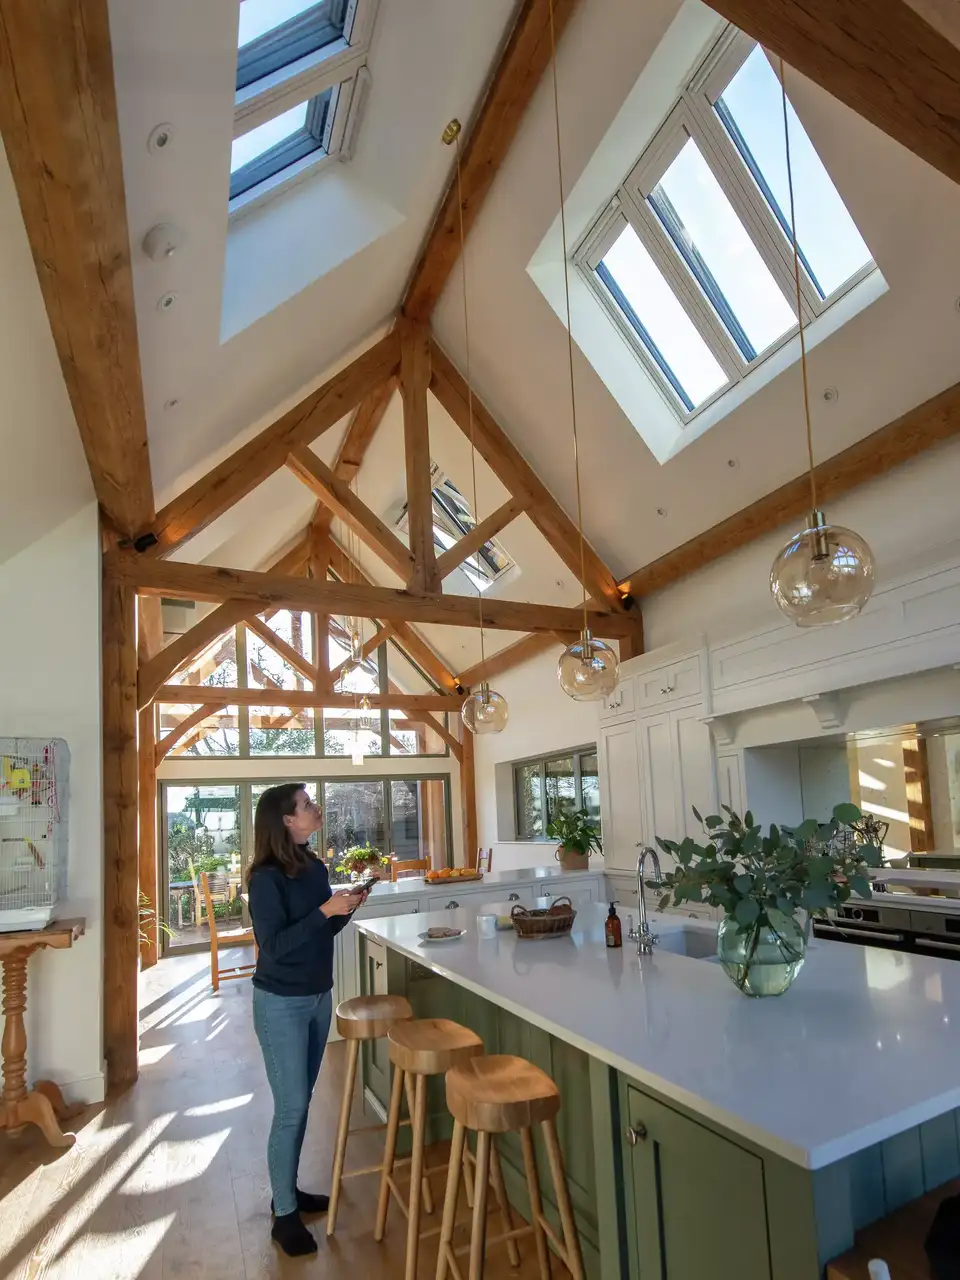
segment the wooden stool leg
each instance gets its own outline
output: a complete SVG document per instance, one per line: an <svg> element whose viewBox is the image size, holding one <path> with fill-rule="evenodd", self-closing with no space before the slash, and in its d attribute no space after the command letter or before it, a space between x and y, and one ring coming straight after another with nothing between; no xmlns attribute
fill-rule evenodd
<svg viewBox="0 0 960 1280"><path fill-rule="evenodd" d="M469 1263L468 1280L482 1280L484 1265L487 1200L490 1177L491 1133L480 1130L477 1136L476 1171Z"/></svg>
<svg viewBox="0 0 960 1280"><path fill-rule="evenodd" d="M415 1103L415 1089L414 1082L411 1076L407 1075L405 1079L405 1088L409 1115L412 1123L414 1117ZM428 1177L424 1177L422 1181L422 1190L423 1206L427 1213L433 1215L435 1207Z"/></svg>
<svg viewBox="0 0 960 1280"><path fill-rule="evenodd" d="M564 1261L574 1280L584 1280L584 1271L578 1235L571 1205L562 1154L557 1134L555 1121L551 1119L542 1123L542 1128L563 1232L566 1254Z"/></svg>
<svg viewBox="0 0 960 1280"><path fill-rule="evenodd" d="M448 1269L448 1249L452 1249L452 1243L461 1175L466 1166L464 1158L465 1144L465 1128L459 1121L455 1121L451 1146L445 1195L436 1276L436 1280L445 1280Z"/></svg>
<svg viewBox="0 0 960 1280"><path fill-rule="evenodd" d="M463 1152L463 1176L466 1200L468 1208L472 1210L474 1202L474 1185L472 1163L471 1165L472 1154L469 1149L469 1146L465 1144Z"/></svg>
<svg viewBox="0 0 960 1280"><path fill-rule="evenodd" d="M531 1211L531 1221L537 1254L540 1280L551 1280L551 1270L546 1238L541 1223L543 1209L532 1132L529 1128L524 1128L520 1133L527 1185Z"/></svg>
<svg viewBox="0 0 960 1280"><path fill-rule="evenodd" d="M389 1205L390 1189L389 1180L392 1174L395 1159L405 1072L397 1067L394 1072L381 1178L374 1238L377 1242L383 1241Z"/></svg>
<svg viewBox="0 0 960 1280"><path fill-rule="evenodd" d="M339 1117L332 1174L330 1199L326 1229L327 1237L332 1236L335 1230L338 1210L350 1119L355 1088L358 1062L361 1046L359 1040L349 1040L347 1052L347 1067Z"/></svg>
<svg viewBox="0 0 960 1280"><path fill-rule="evenodd" d="M426 1076L419 1074L415 1076L415 1103L412 1121L413 1134L406 1255L405 1280L416 1280L419 1244L421 1199L423 1176L426 1122Z"/></svg>
<svg viewBox="0 0 960 1280"><path fill-rule="evenodd" d="M499 1152L494 1142L491 1157L491 1176L495 1197L497 1201L503 1224L504 1231L508 1233L513 1230L513 1222L509 1202L507 1198L503 1177ZM512 1267L519 1267L521 1259L516 1240L508 1239L506 1243L509 1260Z"/></svg>

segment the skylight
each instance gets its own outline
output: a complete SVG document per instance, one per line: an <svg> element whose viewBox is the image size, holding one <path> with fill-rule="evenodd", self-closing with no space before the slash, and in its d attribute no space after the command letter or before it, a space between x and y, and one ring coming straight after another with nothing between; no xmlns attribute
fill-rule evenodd
<svg viewBox="0 0 960 1280"><path fill-rule="evenodd" d="M476 521L467 500L457 487L433 464L432 468L433 526L435 551L440 555L451 548L476 526ZM459 567L477 590L484 592L503 574L515 564L497 539L488 539L477 553L463 561ZM397 526L403 530L407 530L407 510L405 505Z"/></svg>
<svg viewBox="0 0 960 1280"><path fill-rule="evenodd" d="M241 0L239 10L235 121L231 160L230 213L249 208L329 160L350 158L359 116L369 79L366 61L378 0Z"/></svg>
<svg viewBox="0 0 960 1280"><path fill-rule="evenodd" d="M584 241L577 260L585 278L684 422L742 378L797 331L796 300L780 82L761 47L732 27L718 43L618 191L613 202ZM816 319L833 301L874 269L872 257L793 108L788 103L801 277L801 306L806 324Z"/></svg>

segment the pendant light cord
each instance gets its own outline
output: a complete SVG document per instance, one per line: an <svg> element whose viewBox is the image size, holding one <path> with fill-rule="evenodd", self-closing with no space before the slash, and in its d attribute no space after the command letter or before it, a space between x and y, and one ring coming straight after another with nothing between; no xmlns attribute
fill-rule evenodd
<svg viewBox="0 0 960 1280"><path fill-rule="evenodd" d="M474 411L471 366L471 351L469 322L467 277L461 172L461 142L459 126L455 137L456 149L456 176L457 184L463 312L469 436L471 452L473 516L475 525L480 523L478 506ZM479 623L481 664L485 663L485 645L483 603L483 593L478 584L477 592ZM479 550L477 554L479 576Z"/></svg>
<svg viewBox="0 0 960 1280"><path fill-rule="evenodd" d="M564 274L564 286L568 355L573 443L576 497L580 560L580 581L582 589L583 631L588 632L587 592L585 582L585 552L579 458L579 450L570 293L567 233L565 216L562 147L556 51L554 0L549 0L551 59L554 105L561 234Z"/></svg>
<svg viewBox="0 0 960 1280"><path fill-rule="evenodd" d="M798 243L789 124L788 103L785 84L785 70L783 58L779 57L779 64L785 144L786 165L789 199L797 316L801 356L801 366L811 500L811 509L816 510L818 505L815 472L804 322L803 317L800 272L800 259Z"/></svg>

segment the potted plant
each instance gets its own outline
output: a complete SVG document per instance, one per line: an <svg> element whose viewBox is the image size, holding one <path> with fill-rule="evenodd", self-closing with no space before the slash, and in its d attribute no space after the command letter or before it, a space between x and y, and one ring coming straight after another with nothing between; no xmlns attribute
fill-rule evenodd
<svg viewBox="0 0 960 1280"><path fill-rule="evenodd" d="M839 804L826 824L810 818L794 829L773 824L765 835L749 810L742 819L726 805L723 814L702 818L696 809L692 811L706 833L703 845L688 837L681 842L657 838L657 845L676 860L676 868L663 878L664 895L659 906L704 903L721 908L725 914L718 931L718 957L737 989L750 996L780 995L788 988L803 965L811 918L843 905L855 892L862 898L872 897L868 868L881 865L880 847L865 841L852 824L863 822L860 810L852 804Z"/></svg>
<svg viewBox="0 0 960 1280"><path fill-rule="evenodd" d="M349 875L354 882L361 879L372 870L378 870L382 867L389 865L389 859L382 856L379 850L367 843L361 846L357 845L346 848L335 870Z"/></svg>
<svg viewBox="0 0 960 1280"><path fill-rule="evenodd" d="M594 851L602 853L602 842L597 828L584 808L567 813L561 813L547 826L547 834L559 842L555 855L564 870L587 870L590 854Z"/></svg>

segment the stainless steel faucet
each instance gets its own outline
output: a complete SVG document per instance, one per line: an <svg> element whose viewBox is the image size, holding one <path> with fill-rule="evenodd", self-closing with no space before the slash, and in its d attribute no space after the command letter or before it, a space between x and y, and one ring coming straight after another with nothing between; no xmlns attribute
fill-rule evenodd
<svg viewBox="0 0 960 1280"><path fill-rule="evenodd" d="M638 955L651 954L658 940L657 935L652 934L649 928L645 899L644 872L647 857L652 858L654 869L654 882L658 887L662 886L662 874L657 851L649 846L639 846L641 850L637 864L638 906L639 928L628 933L628 939L637 942Z"/></svg>

